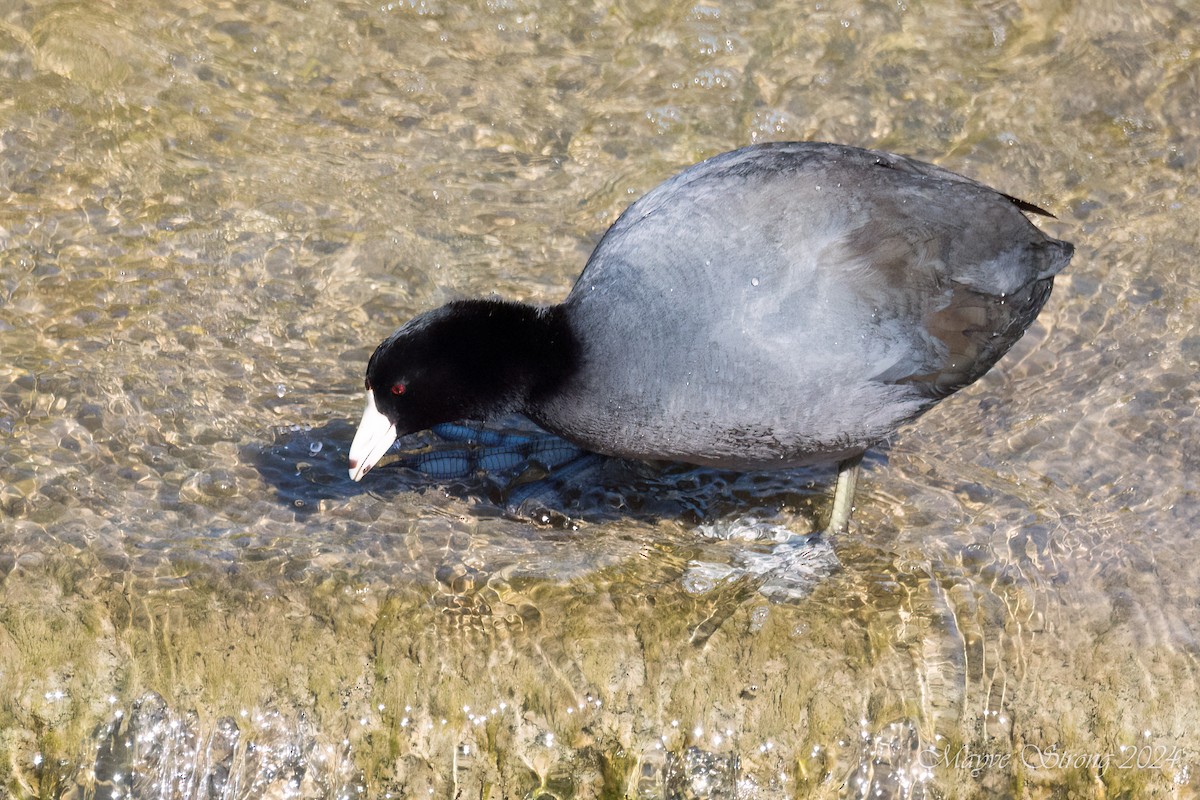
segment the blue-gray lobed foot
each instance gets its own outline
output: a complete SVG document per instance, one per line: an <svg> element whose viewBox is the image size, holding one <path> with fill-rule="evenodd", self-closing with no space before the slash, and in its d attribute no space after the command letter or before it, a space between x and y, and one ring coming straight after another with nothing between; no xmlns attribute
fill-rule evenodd
<svg viewBox="0 0 1200 800"><path fill-rule="evenodd" d="M559 508L563 506L562 487L570 482L582 479L588 470L595 468L602 459L555 435L538 429L499 430L472 423L449 423L436 426L431 430L440 439L423 452L403 453L404 442L397 443L402 453L396 464L437 480L460 479L483 473L502 488L507 513L535 518L544 517L543 508Z"/></svg>
<svg viewBox="0 0 1200 800"><path fill-rule="evenodd" d="M602 504L593 495L603 495L605 457L588 452L523 420L514 420L508 428L485 427L477 423L449 423L432 428L436 441L425 441L420 452L404 452L414 443L402 441L396 446L400 456L396 463L433 480L457 480L481 475L500 490L506 514L545 523L566 521L566 509L601 511ZM702 553L691 561L681 578L687 591L702 594L725 582L748 577L757 582L759 592L773 602L794 601L806 596L840 564L828 537L818 531L800 535L776 520L748 515L713 518L704 496L716 487L724 487L717 495L728 493L732 486L744 481L754 486L754 476L732 476L710 468L694 467L641 478L662 483L653 496L669 495L685 507L673 509L676 514L686 511L691 497L696 515L713 521L699 523L696 532L708 542ZM637 483L630 474L617 482L630 492Z"/></svg>

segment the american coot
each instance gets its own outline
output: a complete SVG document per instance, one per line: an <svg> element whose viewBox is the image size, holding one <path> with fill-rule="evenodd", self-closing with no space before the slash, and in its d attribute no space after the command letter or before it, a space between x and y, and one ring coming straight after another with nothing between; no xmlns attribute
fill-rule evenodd
<svg viewBox="0 0 1200 800"><path fill-rule="evenodd" d="M769 143L727 152L684 170L633 203L607 231L563 304L540 308L496 299L460 300L417 316L381 343L366 367L366 409L349 453L350 477L359 481L400 436L454 419L486 419L517 412L589 450L622 457L672 460L744 471L836 461L841 462L830 529L846 529L861 454L948 395L978 379L1021 337L1051 293L1053 277L1071 261L1073 245L1044 236L1021 212L1049 212L939 167L890 153L824 143Z"/></svg>

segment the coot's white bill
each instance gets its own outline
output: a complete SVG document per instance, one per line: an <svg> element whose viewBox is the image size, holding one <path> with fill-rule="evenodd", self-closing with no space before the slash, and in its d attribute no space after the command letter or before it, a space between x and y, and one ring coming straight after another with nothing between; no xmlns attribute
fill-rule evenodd
<svg viewBox="0 0 1200 800"><path fill-rule="evenodd" d="M377 409L372 391L368 390L366 394L366 407L349 452L349 474L352 480L358 481L377 463L397 439L396 427L388 418Z"/></svg>

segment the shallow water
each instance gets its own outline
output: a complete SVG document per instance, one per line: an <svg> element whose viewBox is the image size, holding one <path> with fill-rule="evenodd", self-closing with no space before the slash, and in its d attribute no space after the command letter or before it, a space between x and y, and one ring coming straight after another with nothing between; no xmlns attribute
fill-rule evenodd
<svg viewBox="0 0 1200 800"><path fill-rule="evenodd" d="M1192 3L751 3L711 0L670 5L398 2L35 2L0 5L0 795L92 797L926 797L1193 796L1200 792L1200 569L1198 471L1200 23ZM929 158L1058 212L1044 227L1079 248L1036 325L994 371L869 455L850 534L807 539L780 557L781 530L804 534L825 514L832 469L746 477L663 465L603 463L548 503L507 511L504 486L480 476L436 480L393 468L352 485L344 468L370 348L404 318L452 298L493 293L544 303L562 299L598 236L628 202L686 164L747 142L787 139L839 140ZM758 568L775 555L804 577L782 588Z"/></svg>

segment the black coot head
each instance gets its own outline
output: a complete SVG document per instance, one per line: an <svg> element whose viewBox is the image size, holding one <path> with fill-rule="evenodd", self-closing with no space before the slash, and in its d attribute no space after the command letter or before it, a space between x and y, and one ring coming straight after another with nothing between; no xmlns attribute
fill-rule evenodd
<svg viewBox="0 0 1200 800"><path fill-rule="evenodd" d="M423 430L442 423L470 418L485 419L514 411L522 404L534 376L522 367L522 361L513 354L530 350L526 340L530 319L538 317L537 309L491 300L457 301L414 318L379 345L369 362L366 374L367 401L363 417L350 450L350 475L356 481L374 466L399 436Z"/></svg>

